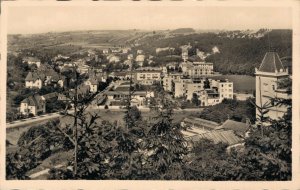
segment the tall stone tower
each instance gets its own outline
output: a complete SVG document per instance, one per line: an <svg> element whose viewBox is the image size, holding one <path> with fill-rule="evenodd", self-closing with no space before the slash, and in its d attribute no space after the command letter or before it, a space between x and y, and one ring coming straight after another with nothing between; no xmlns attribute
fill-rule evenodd
<svg viewBox="0 0 300 190"><path fill-rule="evenodd" d="M282 63L277 53L275 52L267 52L265 55L259 68L255 68L256 82L256 105L260 107L267 106L269 111L266 115L271 119L277 119L283 116L286 111L287 110L285 106L276 106L272 103L271 98L287 98L288 95L284 89L278 89L278 81L289 77L288 70L284 68ZM258 109L256 111L256 115L259 114Z"/></svg>

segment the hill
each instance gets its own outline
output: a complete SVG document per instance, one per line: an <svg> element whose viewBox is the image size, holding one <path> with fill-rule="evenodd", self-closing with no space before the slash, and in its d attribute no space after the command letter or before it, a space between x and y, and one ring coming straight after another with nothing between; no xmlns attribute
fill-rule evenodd
<svg viewBox="0 0 300 190"><path fill-rule="evenodd" d="M181 51L180 47L189 44L193 47L189 51L190 56L196 55L197 49L201 51L205 54L205 61L214 62L215 70L224 74L242 74L253 75L255 66L258 67L263 58L264 54L268 51L270 46L278 53L280 57L291 57L292 53L292 30L269 30L265 29L255 30L245 30L200 32L190 28L181 28L174 30L162 30L154 31L132 30L113 30L91 31L79 31L55 33L51 33L28 35L8 35L8 48L9 52L16 52L22 49L34 49L38 51L48 50L48 52L67 54L78 51L83 48L90 49L103 49L109 47L114 47L131 46L134 50L141 49L148 54L155 55L156 48L162 48L166 47L175 48L173 55L181 56ZM291 63L291 59L284 59L284 63L290 67ZM164 63L168 61L165 57L161 57ZM212 49L218 49L217 53Z"/></svg>

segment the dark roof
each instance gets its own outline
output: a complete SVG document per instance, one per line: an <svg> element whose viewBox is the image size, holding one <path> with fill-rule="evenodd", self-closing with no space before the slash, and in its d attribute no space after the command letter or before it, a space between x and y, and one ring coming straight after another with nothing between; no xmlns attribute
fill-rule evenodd
<svg viewBox="0 0 300 190"><path fill-rule="evenodd" d="M26 81L36 81L37 79L41 79L43 81L45 79L45 75L41 73L33 72L29 72L26 77L25 80Z"/></svg>
<svg viewBox="0 0 300 190"><path fill-rule="evenodd" d="M278 72L282 69L283 71L284 69L283 65L277 53L275 52L267 52L264 57L260 66L258 70L264 72L269 72L273 73Z"/></svg>
<svg viewBox="0 0 300 190"><path fill-rule="evenodd" d="M50 93L43 95L44 99L46 100L54 98L57 98L58 97L58 93L57 92L54 92Z"/></svg>
<svg viewBox="0 0 300 190"><path fill-rule="evenodd" d="M42 100L40 95L36 94L31 96L30 96L23 100L21 103L26 103L30 106L35 106L39 107L43 102L43 100Z"/></svg>
<svg viewBox="0 0 300 190"><path fill-rule="evenodd" d="M186 138L194 142L198 141L202 139L207 139L213 141L215 144L220 143L224 143L230 145L234 145L242 142L243 140L243 139L234 134L234 132L230 130L222 131L215 130L213 131L209 131L209 132L196 135L189 137Z"/></svg>
<svg viewBox="0 0 300 190"><path fill-rule="evenodd" d="M222 125L223 130L224 129L227 129L232 130L238 134L244 135L245 133L249 128L249 127L246 123L234 121L229 119L225 121Z"/></svg>

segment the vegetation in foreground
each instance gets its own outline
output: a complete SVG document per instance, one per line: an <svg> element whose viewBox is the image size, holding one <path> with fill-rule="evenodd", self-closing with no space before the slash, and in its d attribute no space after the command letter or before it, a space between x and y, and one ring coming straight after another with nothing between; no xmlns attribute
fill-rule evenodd
<svg viewBox="0 0 300 190"><path fill-rule="evenodd" d="M188 149L188 143L181 134L182 127L173 123L172 118L172 104L164 97L164 93L155 93L161 96L155 98L153 109L156 114L152 119L144 119L138 109L127 104L127 110L124 117L124 125L99 120L100 115L94 114L85 115L82 111L86 104L78 105L78 112L73 115L74 123L66 126L60 126L59 121L51 122L44 126L32 128L20 137L18 144L20 149L13 153L6 156L6 179L28 179L27 172L35 167L43 160L57 152L66 151L73 151L73 158L62 168L58 169L52 168L49 173L48 179L120 179L127 180L131 179L166 180L291 180L291 100L275 100L287 105L289 109L282 119L275 121L269 120L270 124L252 129L242 149L234 149L228 150L224 144L214 144L206 140L202 140L195 144L192 149ZM262 116L261 118L269 119Z"/></svg>

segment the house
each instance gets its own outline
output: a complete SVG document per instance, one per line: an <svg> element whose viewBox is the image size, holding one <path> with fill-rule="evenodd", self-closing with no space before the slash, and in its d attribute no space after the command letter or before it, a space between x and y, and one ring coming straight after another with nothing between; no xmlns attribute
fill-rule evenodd
<svg viewBox="0 0 300 190"><path fill-rule="evenodd" d="M256 82L256 105L260 107L267 106L269 111L265 115L272 119L276 120L282 117L287 111L287 107L283 105L275 105L271 99L280 97L285 98L290 98L290 96L285 89L279 89L278 84L279 80L287 79L289 76L288 69L284 68L279 56L276 52L267 52L264 57L261 63L259 68L255 68ZM256 112L257 118L259 114L259 111L257 108Z"/></svg>
<svg viewBox="0 0 300 190"><path fill-rule="evenodd" d="M35 57L27 57L23 58L23 61L21 62L26 63L29 65L31 65L35 64L37 67L38 68L39 68L41 64L41 60Z"/></svg>
<svg viewBox="0 0 300 190"><path fill-rule="evenodd" d="M192 46L190 44L188 45L184 45L180 47L182 50L182 57L183 61L187 61L189 57L189 53L188 52L190 48L191 50Z"/></svg>
<svg viewBox="0 0 300 190"><path fill-rule="evenodd" d="M24 115L25 115L31 114L36 115L47 112L46 111L46 106L45 102L40 95L36 94L33 95L28 97L23 100L20 105L20 113Z"/></svg>
<svg viewBox="0 0 300 190"><path fill-rule="evenodd" d="M100 89L98 89L99 87L99 82L96 77L92 77L90 78L84 83L90 87L90 92L95 93Z"/></svg>
<svg viewBox="0 0 300 190"><path fill-rule="evenodd" d="M111 49L104 49L102 50L103 54L110 54L111 53Z"/></svg>
<svg viewBox="0 0 300 190"><path fill-rule="evenodd" d="M46 78L45 74L37 72L29 72L26 77L25 80L25 87L28 88L37 88L41 89Z"/></svg>
<svg viewBox="0 0 300 190"><path fill-rule="evenodd" d="M107 96L108 104L111 105L115 105L124 106L129 97L129 91L125 89L124 90L120 89L116 89L113 91L109 91L104 94ZM140 107L141 106L148 106L149 104L149 98L154 97L154 92L152 91L134 91L132 95L131 96L131 105L134 106Z"/></svg>
<svg viewBox="0 0 300 190"><path fill-rule="evenodd" d="M141 66L143 66L143 64L145 60L145 55L137 55L136 58L136 62Z"/></svg>
<svg viewBox="0 0 300 190"><path fill-rule="evenodd" d="M107 58L110 64L111 63L116 63L120 62L120 57L115 55L110 55L108 56L107 57Z"/></svg>

